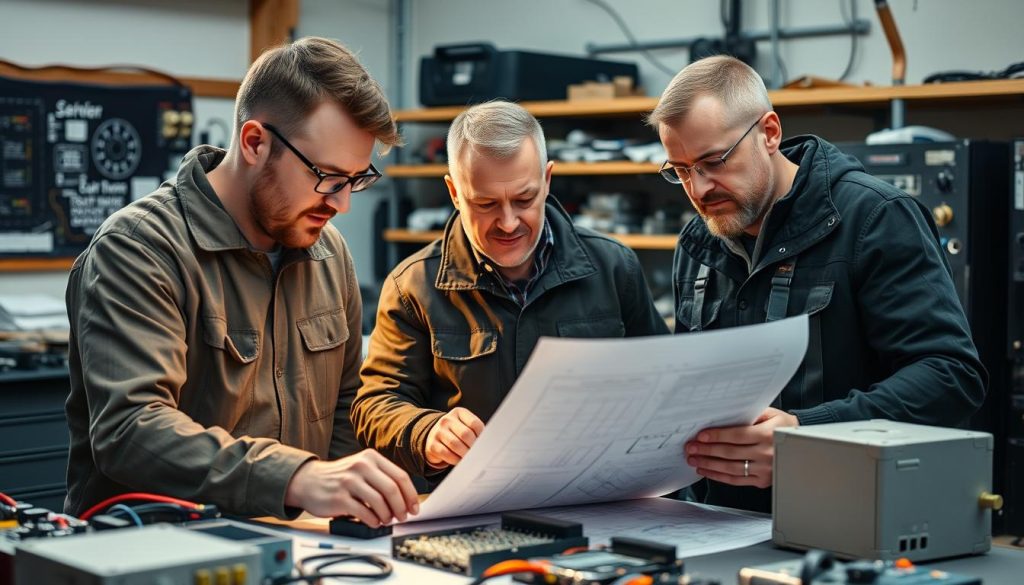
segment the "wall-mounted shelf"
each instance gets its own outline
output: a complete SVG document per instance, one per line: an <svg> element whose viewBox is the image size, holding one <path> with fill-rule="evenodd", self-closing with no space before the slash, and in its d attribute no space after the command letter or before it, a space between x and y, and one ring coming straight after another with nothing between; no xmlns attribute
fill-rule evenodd
<svg viewBox="0 0 1024 585"><path fill-rule="evenodd" d="M52 81L115 85L168 85L166 79L146 73L113 71L83 71L59 68L40 70L26 71L0 64L0 74L6 77L36 81ZM191 77L177 77L183 84L189 87L195 96L231 99L235 98L240 84L240 80Z"/></svg>
<svg viewBox="0 0 1024 585"><path fill-rule="evenodd" d="M903 99L908 108L964 109L981 106L990 107L1010 106L1015 111L1024 105L1024 79L961 82L938 84L877 87L829 87L770 91L769 96L776 110L798 112L835 107L872 114L884 111L893 99ZM604 100L523 102L523 106L537 118L619 118L633 124L642 123L642 118L656 106L658 97L631 97ZM658 164L623 162L583 163L556 162L553 174L565 176L637 175L657 173ZM396 111L395 116L400 123L448 123L464 110L464 106L451 106ZM389 166L385 173L392 178L441 178L447 171L447 165L400 164ZM631 248L650 250L673 250L676 242L676 235L614 235ZM395 245L402 243L427 243L441 236L440 232L416 232L403 229L386 229L383 239Z"/></svg>
<svg viewBox="0 0 1024 585"><path fill-rule="evenodd" d="M0 272L4 272L8 271L15 272L19 271L30 272L61 270L67 270L71 268L76 258L4 258L0 260Z"/></svg>
<svg viewBox="0 0 1024 585"><path fill-rule="evenodd" d="M617 161L586 163L585 162L575 163L555 161L552 174L562 176L632 175L636 174L657 173L660 165L653 163L636 163L628 161ZM385 175L395 178L419 178L442 177L449 171L447 165L441 164L393 165L386 167Z"/></svg>
<svg viewBox="0 0 1024 585"><path fill-rule="evenodd" d="M883 106L895 98L922 104L974 101L1021 101L1024 97L1024 79L1009 79L959 82L938 84L895 86L836 87L803 89L788 89L769 91L769 96L775 108L821 107L835 105ZM659 99L655 97L633 97L603 100L525 102L521 104L536 117L569 117L642 115L652 111ZM395 115L398 122L443 122L453 120L465 107L451 106L397 111Z"/></svg>
<svg viewBox="0 0 1024 585"><path fill-rule="evenodd" d="M642 234L607 234L633 249L654 250L673 250L679 236L672 234L646 235ZM383 236L384 241L396 243L404 243L423 244L431 242L442 237L442 231L417 231L405 229L385 229Z"/></svg>

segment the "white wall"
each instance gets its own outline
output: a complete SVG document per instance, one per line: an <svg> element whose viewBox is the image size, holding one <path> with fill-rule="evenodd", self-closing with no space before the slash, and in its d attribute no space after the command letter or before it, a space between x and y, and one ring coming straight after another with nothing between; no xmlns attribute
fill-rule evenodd
<svg viewBox="0 0 1024 585"><path fill-rule="evenodd" d="M391 2L387 0L302 0L302 9L296 36L320 36L337 39L356 52L361 62L386 90L391 87L392 54L391 45ZM373 284L373 257L376 234L373 225L374 212L379 202L387 197L391 190L390 181L385 178L366 191L353 194L349 213L335 217L332 222L343 234L351 250L360 282ZM377 158L375 165L380 168L387 164Z"/></svg>

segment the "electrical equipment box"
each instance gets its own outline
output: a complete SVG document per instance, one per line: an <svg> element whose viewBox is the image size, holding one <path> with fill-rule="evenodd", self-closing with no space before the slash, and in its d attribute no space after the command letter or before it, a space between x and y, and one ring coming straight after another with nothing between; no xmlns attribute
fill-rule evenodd
<svg viewBox="0 0 1024 585"><path fill-rule="evenodd" d="M637 64L561 55L512 50L500 51L490 43L437 46L433 55L422 57L420 64L420 101L424 106L463 105L483 102L498 98L514 101L526 101L566 99L568 85L588 81L612 82L615 77L624 76L632 78L634 88L639 80Z"/></svg>
<svg viewBox="0 0 1024 585"><path fill-rule="evenodd" d="M284 579L291 575L293 567L292 552L293 546L292 539L283 533L267 528L224 518L205 521L191 522L184 525L187 529L236 542L242 542L258 547L261 551L263 577L273 579Z"/></svg>
<svg viewBox="0 0 1024 585"><path fill-rule="evenodd" d="M989 433L877 420L779 428L774 432L773 540L776 545L801 549L824 549L843 557L889 560L904 558L916 561L987 552L991 545L991 511L1002 506L1001 497L991 494L993 438Z"/></svg>
<svg viewBox="0 0 1024 585"><path fill-rule="evenodd" d="M65 585L161 585L196 584L257 585L262 583L261 557L259 548L186 529L163 524L140 528L109 531L55 539L38 539L18 544L14 559L14 585L60 584Z"/></svg>
<svg viewBox="0 0 1024 585"><path fill-rule="evenodd" d="M178 166L181 159L191 146L193 123L191 90L183 86L115 86L29 81L0 77L0 257L72 257L82 252L101 223L116 210L156 189Z"/></svg>

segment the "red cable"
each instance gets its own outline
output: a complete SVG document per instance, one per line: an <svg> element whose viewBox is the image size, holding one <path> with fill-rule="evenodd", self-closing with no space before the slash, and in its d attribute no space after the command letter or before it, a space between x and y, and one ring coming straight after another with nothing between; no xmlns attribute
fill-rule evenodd
<svg viewBox="0 0 1024 585"><path fill-rule="evenodd" d="M10 506L16 506L16 501L12 498L4 493L0 492L0 501L2 501Z"/></svg>
<svg viewBox="0 0 1024 585"><path fill-rule="evenodd" d="M202 505L171 497L154 494L142 493L125 493L109 498L93 506L78 517L83 520L87 520L98 512L118 503L126 501L135 500L176 504L182 506L193 509L201 509Z"/></svg>

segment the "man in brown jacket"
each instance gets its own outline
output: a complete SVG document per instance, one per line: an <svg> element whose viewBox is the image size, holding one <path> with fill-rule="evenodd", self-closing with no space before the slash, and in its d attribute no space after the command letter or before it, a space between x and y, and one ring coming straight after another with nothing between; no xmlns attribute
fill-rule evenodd
<svg viewBox="0 0 1024 585"><path fill-rule="evenodd" d="M357 451L347 411L359 383L361 302L352 260L342 236L327 221L348 210L351 193L365 189L381 176L370 163L376 140L386 149L400 140L381 89L347 49L327 39L307 38L262 54L247 74L238 92L234 139L228 152L201 145L183 159L176 180L114 214L100 229L72 269L66 297L71 323L71 394L67 403L71 442L66 511L74 515L111 496L128 491L151 491L215 505L234 514L288 517L303 509L320 516L352 515L373 526L417 512L416 493L406 473L374 451Z"/></svg>
<svg viewBox="0 0 1024 585"><path fill-rule="evenodd" d="M396 461L407 471L433 480L464 457L522 370L540 336L579 337L614 337L668 334L667 326L654 307L636 254L615 239L573 225L568 215L549 193L552 165L547 159L543 134L537 121L522 107L506 102L493 102L469 108L454 120L447 138L450 175L445 178L456 211L441 238L398 265L384 283L367 359L361 371L363 382L351 411L358 439Z"/></svg>

